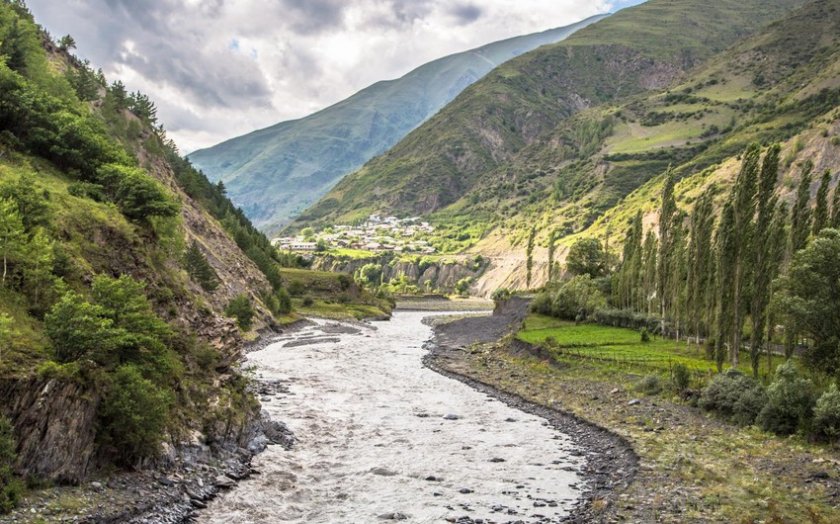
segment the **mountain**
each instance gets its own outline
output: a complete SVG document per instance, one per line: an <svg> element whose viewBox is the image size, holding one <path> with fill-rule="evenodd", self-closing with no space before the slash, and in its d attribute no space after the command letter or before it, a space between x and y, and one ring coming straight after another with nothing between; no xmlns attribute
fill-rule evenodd
<svg viewBox="0 0 840 524"><path fill-rule="evenodd" d="M654 0L623 10L580 31L560 43L540 48L506 63L464 91L454 101L386 153L374 159L340 183L293 224L294 228L312 223L353 220L375 211L399 214L427 214L451 205L491 172L515 158L525 148L541 141L545 136L570 117L582 110L647 91L663 89L698 64L803 2L795 0L777 0L770 2L725 0L712 5L694 0Z"/></svg>
<svg viewBox="0 0 840 524"><path fill-rule="evenodd" d="M772 90L784 79L788 90L805 81L831 85L833 66L826 62L821 41L799 23L790 22L796 29L766 54L768 71L751 76L743 71L757 68L748 58L726 48L763 41L786 22L768 25L805 3L800 1L758 2L718 2L713 6L695 0L653 1L622 11L579 32L559 44L544 47L506 63L463 92L443 110L387 152L343 180L317 204L302 214L289 229L353 221L374 212L401 215L425 214L437 227L435 243L439 249L482 254L493 262L474 290L488 294L498 286L525 287L526 241L532 226L537 228L534 284L545 282L548 235L572 239L672 163L682 174L697 171L740 153L750 136L783 139L794 134L805 115L770 133L758 124L735 137L742 124L793 108L779 105L788 92ZM810 98L801 104L822 108L831 103ZM822 25L835 23L833 15L822 20ZM625 227L613 224L613 236Z"/></svg>
<svg viewBox="0 0 840 524"><path fill-rule="evenodd" d="M258 227L264 230L277 229L320 198L342 178L376 155L382 153L452 100L465 88L505 61L543 45L559 41L604 17L596 16L569 26L492 43L476 49L448 56L423 65L396 80L379 82L334 105L302 119L280 123L190 154L189 159L213 181L223 180L230 197Z"/></svg>

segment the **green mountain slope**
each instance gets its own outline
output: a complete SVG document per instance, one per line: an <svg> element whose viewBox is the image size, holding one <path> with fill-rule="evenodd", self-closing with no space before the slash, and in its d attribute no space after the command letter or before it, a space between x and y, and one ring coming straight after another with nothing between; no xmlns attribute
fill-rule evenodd
<svg viewBox="0 0 840 524"><path fill-rule="evenodd" d="M424 65L396 80L379 82L332 106L302 119L280 123L190 154L190 160L214 181L223 181L231 198L257 226L265 230L275 229L315 202L345 176L374 156L386 150L448 103L465 88L505 61L542 45L556 42L603 17L599 16L565 27L509 39L439 59Z"/></svg>
<svg viewBox="0 0 840 524"><path fill-rule="evenodd" d="M501 191L527 193L517 172L517 158L530 149L550 149L557 146L576 148L570 157L589 156L588 146L598 145L600 137L610 132L610 123L597 119L570 129L569 144L558 144L551 133L581 111L643 93L664 89L694 67L803 2L795 0L703 2L695 0L653 1L627 9L582 30L560 43L544 47L506 63L469 88L435 116L387 152L341 182L317 204L302 214L292 227L352 220L375 211L399 214L425 214L446 209L481 183L501 184ZM481 217L458 211L464 202L449 210L464 220L488 221L500 210L496 207L488 210L489 216ZM533 169L554 169L556 165L536 164ZM526 176L539 176L538 171L530 171Z"/></svg>

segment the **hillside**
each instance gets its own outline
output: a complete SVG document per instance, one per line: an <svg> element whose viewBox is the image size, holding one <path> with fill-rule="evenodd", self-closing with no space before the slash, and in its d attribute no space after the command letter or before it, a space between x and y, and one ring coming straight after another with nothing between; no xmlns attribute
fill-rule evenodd
<svg viewBox="0 0 840 524"><path fill-rule="evenodd" d="M431 120L407 136L393 148L341 182L317 204L302 214L292 227L351 220L377 210L398 214L426 214L446 208L471 190L480 181L487 181L496 168L500 172L527 148L543 143L549 134L568 119L586 109L648 91L659 91L681 77L685 72L803 2L788 0L769 2L717 2L712 6L695 0L653 1L621 11L580 31L560 43L544 47L506 63L469 88ZM598 121L589 128L580 130L579 142L602 132Z"/></svg>
<svg viewBox="0 0 840 524"><path fill-rule="evenodd" d="M205 476L225 460L229 468L248 460L239 450L253 439L262 423L258 404L239 368L246 340L295 318L281 267L284 260L219 189L180 157L156 119L154 105L143 93L127 93L121 82L107 83L103 75L71 54L72 41L55 42L34 20L22 2L1 2L0 7L0 234L0 393L4 401L0 411L1 440L0 511L7 512L20 496L21 479L35 486L82 482L104 471L178 467L174 456L159 462L162 451L214 443L197 451L194 460L208 465ZM348 308L361 303L360 314L384 316L383 305L351 283L342 288ZM318 295L321 300L335 301L339 291L329 288ZM143 498L140 490L128 496Z"/></svg>
<svg viewBox="0 0 840 524"><path fill-rule="evenodd" d="M334 105L302 119L280 123L190 154L189 159L213 181L223 181L231 198L259 228L269 231L277 229L315 202L342 178L391 146L438 111L468 86L505 61L542 45L556 42L604 17L598 16L569 26L500 41L472 50L448 56L423 65L396 80L379 82Z"/></svg>

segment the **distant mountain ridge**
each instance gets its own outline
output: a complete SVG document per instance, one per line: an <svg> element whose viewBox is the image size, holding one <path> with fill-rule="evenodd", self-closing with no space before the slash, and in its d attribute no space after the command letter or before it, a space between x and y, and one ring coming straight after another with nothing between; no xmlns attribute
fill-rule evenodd
<svg viewBox="0 0 840 524"><path fill-rule="evenodd" d="M503 62L546 44L555 43L608 15L599 15L568 26L496 42L471 50L441 58L423 65L396 80L378 82L336 104L302 119L283 122L190 154L189 159L213 181L223 181L230 197L258 227L268 231L279 228L330 190L337 182L375 156L384 152L437 112L466 88Z"/></svg>

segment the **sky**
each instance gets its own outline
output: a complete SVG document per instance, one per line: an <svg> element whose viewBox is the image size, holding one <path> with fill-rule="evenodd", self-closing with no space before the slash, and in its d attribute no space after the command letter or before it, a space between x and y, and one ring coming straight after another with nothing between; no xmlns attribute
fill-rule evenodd
<svg viewBox="0 0 840 524"><path fill-rule="evenodd" d="M110 81L122 80L130 91L140 90L150 96L158 106L158 117L184 154L281 121L303 117L341 100L377 81L397 78L428 61L502 39L567 25L585 18L642 2L636 0L39 0L26 1L37 20L56 38L68 33L76 39L78 57L89 59L95 68L101 67Z"/></svg>

